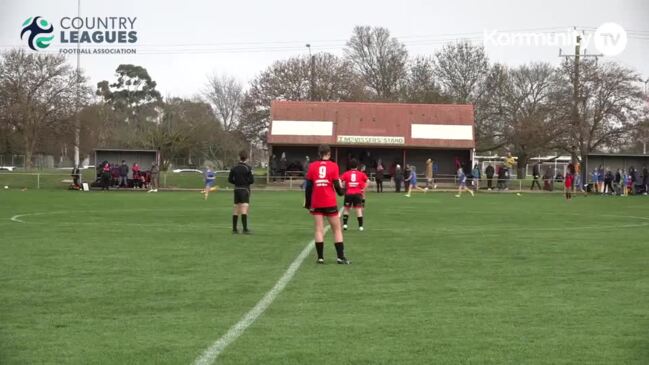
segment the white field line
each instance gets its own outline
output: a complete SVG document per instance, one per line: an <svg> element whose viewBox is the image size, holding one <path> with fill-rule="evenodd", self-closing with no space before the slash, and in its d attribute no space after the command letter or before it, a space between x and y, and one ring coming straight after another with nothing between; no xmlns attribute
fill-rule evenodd
<svg viewBox="0 0 649 365"><path fill-rule="evenodd" d="M18 214L20 215L15 215L9 219L12 221L20 223L26 223L18 218L22 217L27 215L29 214Z"/></svg>
<svg viewBox="0 0 649 365"><path fill-rule="evenodd" d="M194 365L207 365L212 364L225 349L229 345L241 336L247 328L255 322L265 311L290 282L301 265L313 248L315 240L311 240L303 249L276 283L252 309L248 312L221 337L217 340L208 348L194 361ZM327 225L324 231L325 235L330 227Z"/></svg>
<svg viewBox="0 0 649 365"><path fill-rule="evenodd" d="M38 212L36 213L27 213L15 215L10 218L11 221L19 223L27 223L19 218L30 216L40 215L49 214L46 212ZM50 212L53 213L60 213L58 212Z"/></svg>

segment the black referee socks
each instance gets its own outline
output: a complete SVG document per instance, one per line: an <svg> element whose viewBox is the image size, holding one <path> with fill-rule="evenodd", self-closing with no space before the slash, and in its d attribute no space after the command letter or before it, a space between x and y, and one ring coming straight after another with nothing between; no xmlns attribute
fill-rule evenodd
<svg viewBox="0 0 649 365"><path fill-rule="evenodd" d="M249 230L248 229L247 222L247 214L243 214L242 213L241 218L243 229L245 231Z"/></svg>

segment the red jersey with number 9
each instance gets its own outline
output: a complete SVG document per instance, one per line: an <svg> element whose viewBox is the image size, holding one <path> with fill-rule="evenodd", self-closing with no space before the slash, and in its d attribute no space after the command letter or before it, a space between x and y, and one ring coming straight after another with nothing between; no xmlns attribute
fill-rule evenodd
<svg viewBox="0 0 649 365"><path fill-rule="evenodd" d="M311 208L323 208L336 207L337 205L336 194L333 182L339 179L339 169L337 164L328 160L323 160L319 161L315 161L310 164L306 177L306 179L312 182L313 189L311 196Z"/></svg>
<svg viewBox="0 0 649 365"><path fill-rule="evenodd" d="M347 195L351 195L362 194L366 186L368 178L365 173L357 170L348 170L342 175L341 180L345 183L346 193Z"/></svg>

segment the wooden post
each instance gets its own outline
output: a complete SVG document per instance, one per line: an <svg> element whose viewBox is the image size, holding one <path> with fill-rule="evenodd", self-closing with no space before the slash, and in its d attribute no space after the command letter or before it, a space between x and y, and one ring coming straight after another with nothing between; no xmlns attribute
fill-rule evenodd
<svg viewBox="0 0 649 365"><path fill-rule="evenodd" d="M272 145L269 145L268 161L267 167L266 184L268 185L270 181L271 168L272 156L273 155L272 150Z"/></svg>

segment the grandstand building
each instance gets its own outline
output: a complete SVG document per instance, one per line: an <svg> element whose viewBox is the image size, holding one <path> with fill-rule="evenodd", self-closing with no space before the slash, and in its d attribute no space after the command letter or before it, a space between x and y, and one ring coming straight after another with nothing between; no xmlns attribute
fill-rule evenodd
<svg viewBox="0 0 649 365"><path fill-rule="evenodd" d="M271 121L268 133L269 156L275 156L279 161L285 156L287 165L295 167L303 163L307 156L312 160L317 159L317 145L326 144L332 146L332 159L340 165L341 171L346 170L347 161L354 158L367 167L367 171L372 174L380 158L388 175L396 164L415 164L418 174L424 174L426 159L435 160L435 168L438 175L451 175L455 173L456 160L468 166L472 163L475 144L474 131L474 114L472 105L446 104L442 105L420 104L336 102L317 102L273 101L271 107Z"/></svg>

